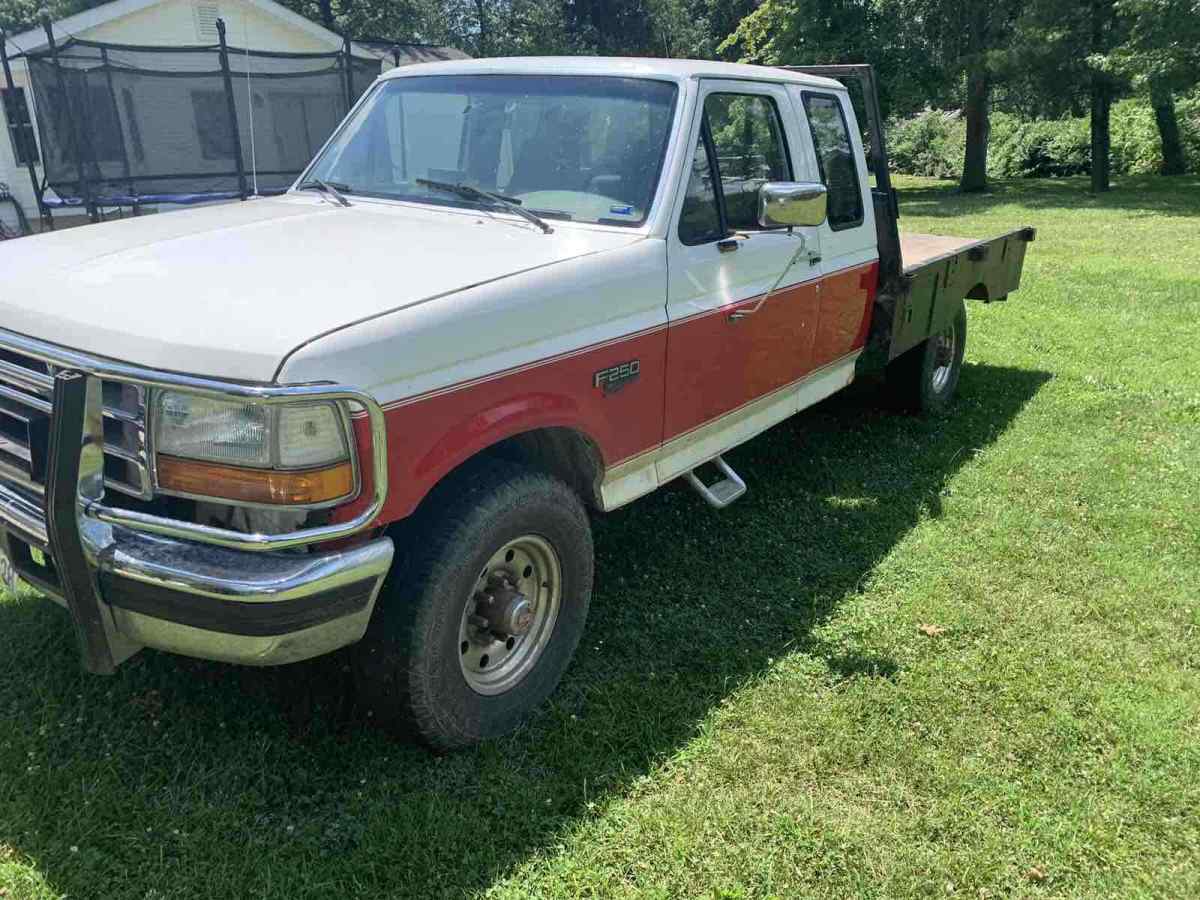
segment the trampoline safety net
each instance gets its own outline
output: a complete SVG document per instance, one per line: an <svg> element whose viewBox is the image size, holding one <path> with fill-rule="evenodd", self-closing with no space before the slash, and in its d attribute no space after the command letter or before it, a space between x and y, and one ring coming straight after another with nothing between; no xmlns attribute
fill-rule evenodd
<svg viewBox="0 0 1200 900"><path fill-rule="evenodd" d="M27 55L35 99L46 181L59 197L95 206L178 200L213 195L244 196L255 191L271 194L289 186L380 71L378 60L359 59L348 53L297 54L205 46L173 47L133 47L71 39L55 49Z"/></svg>

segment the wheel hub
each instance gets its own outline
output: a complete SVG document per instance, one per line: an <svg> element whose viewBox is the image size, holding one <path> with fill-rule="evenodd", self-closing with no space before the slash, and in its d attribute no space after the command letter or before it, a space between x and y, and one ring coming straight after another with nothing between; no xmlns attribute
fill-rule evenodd
<svg viewBox="0 0 1200 900"><path fill-rule="evenodd" d="M557 553L546 539L537 535L528 534L512 539L494 551L478 576L471 594L464 598L459 637L459 662L465 680L472 690L484 695L501 694L517 685L536 663L553 636L562 600L563 584L562 566Z"/></svg>
<svg viewBox="0 0 1200 900"><path fill-rule="evenodd" d="M935 392L941 392L948 386L953 372L957 349L957 329L952 322L944 331L933 339L934 358L931 385Z"/></svg>
<svg viewBox="0 0 1200 900"><path fill-rule="evenodd" d="M506 574L491 578L486 590L476 594L476 615L484 620L486 630L502 638L510 636L522 636L528 632L534 620L535 607Z"/></svg>

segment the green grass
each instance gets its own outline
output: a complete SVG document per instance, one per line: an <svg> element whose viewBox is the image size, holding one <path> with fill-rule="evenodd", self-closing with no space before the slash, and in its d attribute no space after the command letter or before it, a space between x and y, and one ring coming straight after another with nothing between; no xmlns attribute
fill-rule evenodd
<svg viewBox="0 0 1200 900"><path fill-rule="evenodd" d="M80 675L65 614L34 597L0 601L0 898L453 896L1200 897L1200 273L1200 179L1120 179L1111 195L1092 199L1079 180L1008 183L981 197L961 197L939 182L904 180L905 229L982 236L1027 223L1038 227L1021 290L1006 304L970 305L970 342L955 416L942 422L912 419L875 407L871 383L779 427L732 454L751 492L728 512L712 512L684 489L666 489L597 524L598 582L588 636L554 703L516 736L445 759L390 742L342 716L336 701L343 674L336 659L271 674L145 653L109 680Z"/></svg>

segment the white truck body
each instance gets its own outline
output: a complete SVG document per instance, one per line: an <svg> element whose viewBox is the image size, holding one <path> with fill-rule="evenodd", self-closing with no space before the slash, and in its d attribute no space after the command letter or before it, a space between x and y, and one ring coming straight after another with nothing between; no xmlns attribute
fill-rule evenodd
<svg viewBox="0 0 1200 900"><path fill-rule="evenodd" d="M495 452L517 453L601 510L612 509L680 476L849 384L868 345L927 348L943 375L962 361L953 318L964 296L998 300L1017 286L1028 231L986 242L932 240L929 262L905 269L879 252L896 207L885 177L874 188L847 89L837 80L782 69L687 61L568 58L458 61L394 69L375 83L291 191L281 197L132 219L0 244L0 548L15 572L70 608L89 669L104 672L142 645L260 665L323 653L362 638L393 555L393 531L468 462ZM777 198L819 198L821 216L782 227L765 212ZM396 184L396 192L337 181L355 174ZM509 625L524 597L505 580ZM173 450L195 440L208 456ZM468 99L433 110L456 91ZM232 452L265 454L245 464Z"/></svg>

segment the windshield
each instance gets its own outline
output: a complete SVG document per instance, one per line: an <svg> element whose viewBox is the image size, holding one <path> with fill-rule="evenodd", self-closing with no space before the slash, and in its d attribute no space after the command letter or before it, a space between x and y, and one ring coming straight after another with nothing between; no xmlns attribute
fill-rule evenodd
<svg viewBox="0 0 1200 900"><path fill-rule="evenodd" d="M348 194L474 208L489 204L417 183L419 179L465 185L502 195L540 216L601 224L638 225L645 220L657 185L674 112L676 87L668 82L605 77L479 75L405 76L380 82L304 176L305 182L319 179Z"/></svg>

